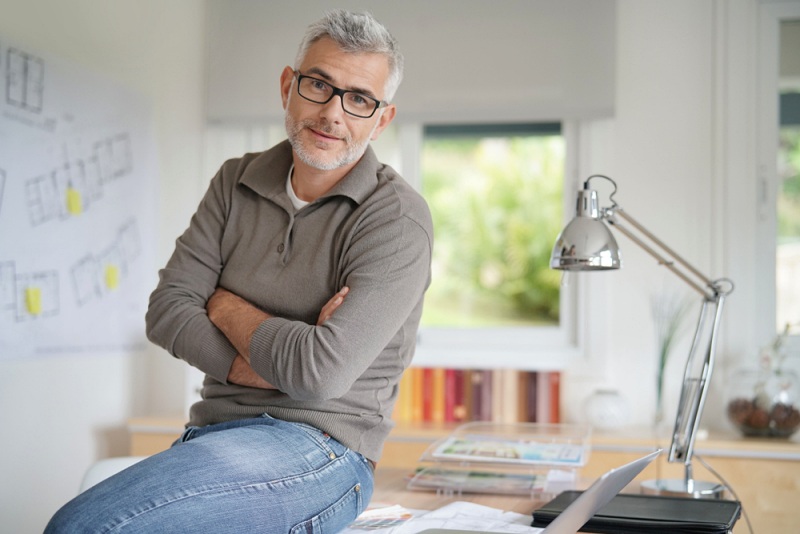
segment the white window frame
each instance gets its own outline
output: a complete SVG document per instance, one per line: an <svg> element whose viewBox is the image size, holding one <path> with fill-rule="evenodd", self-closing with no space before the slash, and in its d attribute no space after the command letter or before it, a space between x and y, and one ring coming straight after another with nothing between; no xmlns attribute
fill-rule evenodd
<svg viewBox="0 0 800 534"><path fill-rule="evenodd" d="M754 317L758 339L769 341L775 336L777 328L776 269L777 202L778 186L777 160L779 123L779 110L777 104L779 85L778 59L780 52L780 25L783 20L800 18L800 2L768 2L760 5L758 63L759 75L757 111L758 120L757 175L759 193L756 199L759 216L756 230L757 272L758 313ZM787 342L787 350L791 353L800 353L800 335L791 335ZM788 363L799 367L796 361Z"/></svg>
<svg viewBox="0 0 800 534"><path fill-rule="evenodd" d="M586 361L583 341L585 318L579 311L588 285L575 276L570 276L568 283L561 286L559 326L483 328L462 328L420 327L413 365L419 367L486 368L511 368L527 370L562 370ZM401 175L421 191L421 158L424 130L422 123L403 123L398 128L398 137L401 148ZM562 135L565 141L564 194L564 223L574 215L574 193L578 187L577 181L570 178L578 176L579 146L579 126L573 122L562 122Z"/></svg>

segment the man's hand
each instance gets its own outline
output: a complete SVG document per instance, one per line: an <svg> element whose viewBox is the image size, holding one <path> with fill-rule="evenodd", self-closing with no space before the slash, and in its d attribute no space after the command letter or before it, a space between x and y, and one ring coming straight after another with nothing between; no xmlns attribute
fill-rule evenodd
<svg viewBox="0 0 800 534"><path fill-rule="evenodd" d="M333 313L342 303L345 297L349 291L349 287L345 286L330 299L323 307L320 313L316 324L317 326L321 325L331 317Z"/></svg>

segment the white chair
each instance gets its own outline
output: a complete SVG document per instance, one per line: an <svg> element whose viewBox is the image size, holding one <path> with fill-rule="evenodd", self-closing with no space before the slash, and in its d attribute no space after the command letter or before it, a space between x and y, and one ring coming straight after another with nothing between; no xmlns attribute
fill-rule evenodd
<svg viewBox="0 0 800 534"><path fill-rule="evenodd" d="M126 457L118 457L99 460L89 467L84 476L80 486L80 492L84 491L98 483L146 458L145 456L128 456Z"/></svg>

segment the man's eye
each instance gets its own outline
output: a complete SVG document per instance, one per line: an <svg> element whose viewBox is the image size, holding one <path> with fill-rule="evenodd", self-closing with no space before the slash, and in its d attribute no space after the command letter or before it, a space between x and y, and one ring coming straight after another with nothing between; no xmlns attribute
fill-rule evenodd
<svg viewBox="0 0 800 534"><path fill-rule="evenodd" d="M355 93L349 93L350 100L354 105L361 106L366 106L369 104L369 100L365 96Z"/></svg>
<svg viewBox="0 0 800 534"><path fill-rule="evenodd" d="M311 80L311 86L314 90L322 92L326 90L328 85L323 82L316 80Z"/></svg>

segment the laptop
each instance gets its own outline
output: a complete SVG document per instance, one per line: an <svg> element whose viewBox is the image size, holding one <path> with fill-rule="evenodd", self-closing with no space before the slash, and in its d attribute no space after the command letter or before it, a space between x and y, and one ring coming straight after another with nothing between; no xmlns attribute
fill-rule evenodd
<svg viewBox="0 0 800 534"><path fill-rule="evenodd" d="M661 453L663 449L659 449L649 454L625 465L610 470L600 477L543 530L543 534L575 534L600 509L607 504L647 466ZM481 531L473 531L435 528L422 531L418 534L500 534L499 532Z"/></svg>

